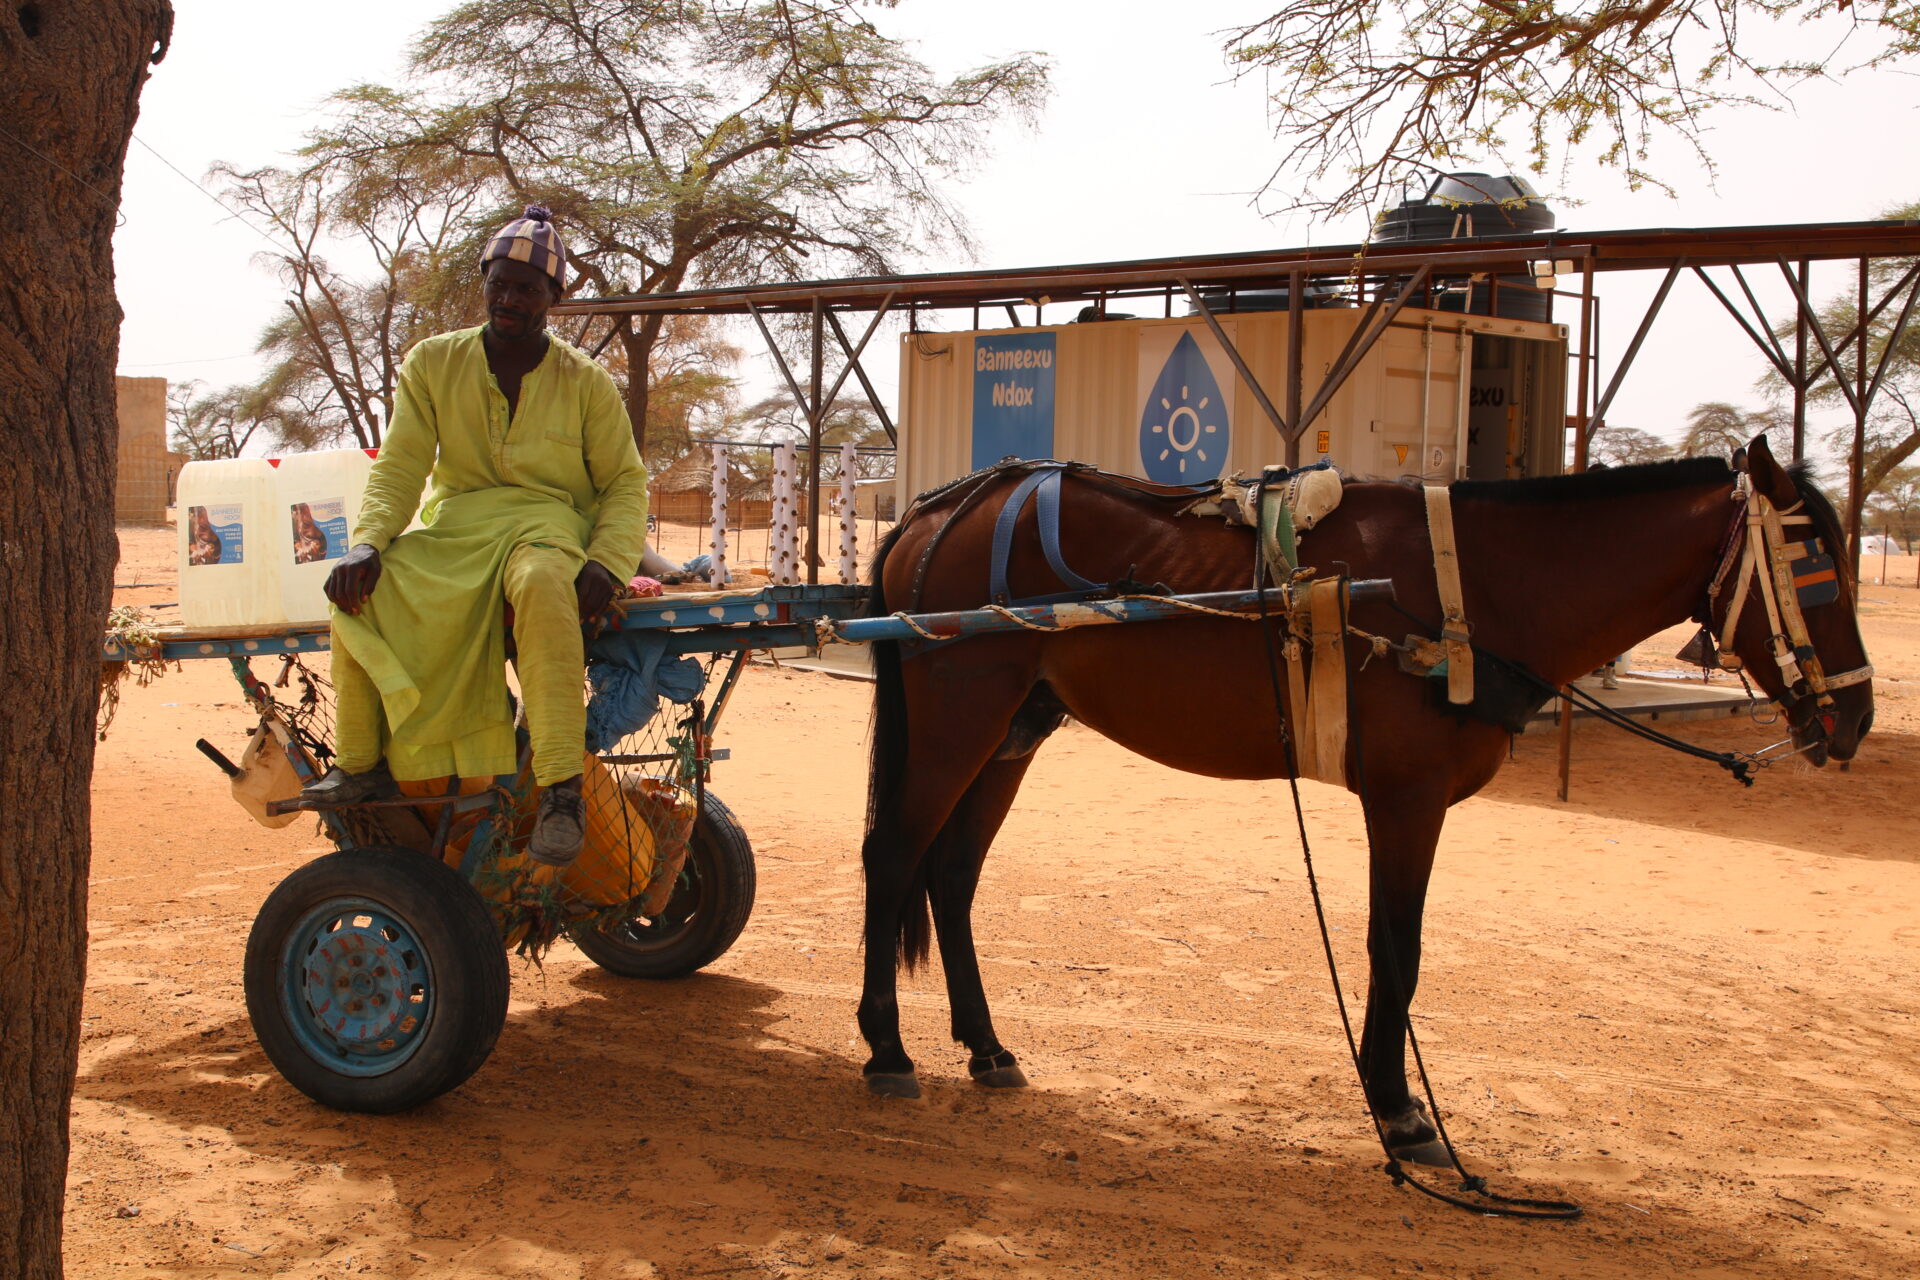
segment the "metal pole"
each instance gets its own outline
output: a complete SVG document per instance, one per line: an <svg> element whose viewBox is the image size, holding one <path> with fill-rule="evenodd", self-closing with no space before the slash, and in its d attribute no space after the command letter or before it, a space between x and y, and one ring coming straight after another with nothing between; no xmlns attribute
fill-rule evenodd
<svg viewBox="0 0 1920 1280"><path fill-rule="evenodd" d="M823 309L821 299L815 297L812 310L811 341L812 352L811 365L807 497L808 507L807 568L806 580L810 585L818 583L820 559L818 549L820 529L819 490L823 403L822 396L824 345Z"/></svg>
<svg viewBox="0 0 1920 1280"><path fill-rule="evenodd" d="M1575 440L1572 468L1575 473L1585 471L1588 461L1588 399L1591 381L1589 353L1592 345L1593 285L1594 276L1592 258L1584 259L1580 313L1580 362L1577 375ZM1558 798L1564 802L1570 799L1570 786L1573 718L1573 707L1570 699L1563 695L1560 700L1559 777Z"/></svg>
<svg viewBox="0 0 1920 1280"><path fill-rule="evenodd" d="M1302 405L1303 381L1304 275L1297 271L1289 274L1289 318L1286 381L1286 423L1299 423ZM1298 467L1300 459L1300 432L1283 432L1285 444L1284 463L1289 468Z"/></svg>
<svg viewBox="0 0 1920 1280"><path fill-rule="evenodd" d="M1857 290L1857 314L1861 319L1858 331L1854 406L1856 419L1849 466L1849 493L1848 530L1851 564L1855 583L1859 580L1861 529L1861 516L1866 495L1863 491L1864 477L1864 446L1867 412L1868 327L1866 319L1868 313L1869 259L1863 256L1858 261Z"/></svg>
<svg viewBox="0 0 1920 1280"><path fill-rule="evenodd" d="M1179 280L1193 307L1202 317L1215 339L1229 357L1244 383L1248 387L1276 430L1286 439L1290 437L1289 424L1282 419L1261 385L1206 303L1185 278Z"/></svg>
<svg viewBox="0 0 1920 1280"><path fill-rule="evenodd" d="M1805 433L1808 384L1807 367L1808 346L1805 316L1796 307L1795 320L1795 348L1793 390L1792 457L1797 463L1805 458ZM1809 260L1802 258L1798 264L1799 290L1804 294L1808 288L1810 265Z"/></svg>

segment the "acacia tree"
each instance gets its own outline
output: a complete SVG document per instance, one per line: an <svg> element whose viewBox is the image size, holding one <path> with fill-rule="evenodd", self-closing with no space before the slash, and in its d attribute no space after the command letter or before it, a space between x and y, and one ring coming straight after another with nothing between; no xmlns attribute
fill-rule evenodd
<svg viewBox="0 0 1920 1280"><path fill-rule="evenodd" d="M202 393L200 382L171 383L168 390L167 409L170 447L196 460L237 458L262 424L253 413L254 389L243 385Z"/></svg>
<svg viewBox="0 0 1920 1280"><path fill-rule="evenodd" d="M1779 108L1802 80L1888 65L1920 54L1920 12L1910 0L1292 0L1265 18L1227 32L1226 56L1243 70L1268 76L1276 132L1289 143L1275 172L1298 170L1325 188L1293 205L1336 213L1368 205L1407 168L1439 168L1472 156L1494 156L1541 174L1582 148L1623 173L1629 185L1671 189L1650 164L1651 145L1660 137L1679 141L1709 173L1714 166L1702 142L1712 110L1727 105ZM1812 55L1767 62L1751 52L1752 27L1830 22L1798 46Z"/></svg>
<svg viewBox="0 0 1920 1280"><path fill-rule="evenodd" d="M1902 540L1911 553L1920 530L1920 467L1902 466L1894 468L1882 478L1871 499L1870 515L1873 521Z"/></svg>
<svg viewBox="0 0 1920 1280"><path fill-rule="evenodd" d="M965 242L964 227L938 186L980 150L991 123L1032 113L1045 90L1046 68L1031 56L997 62L944 82L840 0L470 0L432 23L412 45L408 88L360 85L337 95L338 117L314 139L312 156L358 162L374 157L397 167L433 163L450 152L487 168L500 195L491 226L537 201L553 209L585 287L599 294L668 292L694 286L894 269L898 256L943 241ZM656 314L621 325L616 339L629 369L646 369L664 323ZM626 383L628 410L644 452L650 380L637 376Z"/></svg>
<svg viewBox="0 0 1920 1280"><path fill-rule="evenodd" d="M286 313L267 325L256 348L275 362L249 394L256 419L270 422L281 443L306 450L350 440L362 448L378 447L391 412L399 365L407 349L420 337L476 318L477 298L448 287L453 256L466 247L471 217L482 196L487 177L456 154L417 155L398 166L381 154L319 159L297 170L268 167L244 171L221 162L210 175L224 182L228 199L272 228L278 250L260 255L281 277L290 291ZM350 265L339 265L334 254L346 255Z"/></svg>
<svg viewBox="0 0 1920 1280"><path fill-rule="evenodd" d="M1687 414L1687 430L1677 449L1682 456L1729 456L1734 450L1745 446L1757 435L1764 433L1781 434L1791 431L1792 415L1774 406L1757 410L1744 409L1728 402L1702 402Z"/></svg>
<svg viewBox="0 0 1920 1280"><path fill-rule="evenodd" d="M112 499L118 430L114 375L120 313L114 294L111 240L119 207L122 168L148 67L166 53L173 13L166 0L62 0L0 7L0 149L8 173L7 232L0 240L0 451L0 687L6 690L7 714L0 717L0 921L0 1115L0 1276L59 1277L69 1111L77 1054L85 956L90 784L102 638L116 554Z"/></svg>
<svg viewBox="0 0 1920 1280"><path fill-rule="evenodd" d="M1649 432L1637 428L1610 426L1595 433L1589 446L1589 462L1613 466L1629 465L1659 461L1673 456L1673 446Z"/></svg>
<svg viewBox="0 0 1920 1280"><path fill-rule="evenodd" d="M1869 501L1890 475L1920 452L1920 311L1913 310L1920 282L1908 285L1906 293L1890 296L1915 264L1914 258L1870 260L1866 279L1869 295L1877 293L1886 301L1876 315L1870 303L1863 366L1861 344L1838 337L1855 332L1860 312L1857 287L1829 299L1817 312L1821 328L1838 344L1834 360L1808 390L1808 403L1846 412L1848 420L1824 434L1824 442L1844 462L1848 483L1845 520L1857 568L1862 516ZM1886 210L1882 217L1893 220L1920 220L1920 201ZM1769 370L1758 385L1770 394L1781 395L1789 386L1776 370ZM1849 392L1858 397L1867 390L1865 417L1855 414ZM1782 339L1793 336L1796 322L1786 319L1774 330Z"/></svg>

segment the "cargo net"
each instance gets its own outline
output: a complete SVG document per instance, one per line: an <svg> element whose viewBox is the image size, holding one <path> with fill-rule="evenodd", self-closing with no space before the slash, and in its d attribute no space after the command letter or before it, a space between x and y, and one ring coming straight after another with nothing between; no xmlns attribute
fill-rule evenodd
<svg viewBox="0 0 1920 1280"><path fill-rule="evenodd" d="M400 783L403 794L425 797L493 792L494 804L443 820L443 806L349 807L326 814L327 834L343 845L395 845L433 854L468 878L496 916L510 947L536 960L565 931L598 930L616 939L671 928L676 902L687 901L693 869L688 858L707 762L699 756L706 699L697 695L684 705L662 698L653 719L598 754L583 754L584 843L577 861L561 869L533 862L525 852L539 804L525 727L518 728L521 766L518 776ZM261 710L277 716L317 777L332 764L336 731L334 688L326 674L301 655L283 655L271 680L252 689ZM702 663L702 693L732 655L710 655Z"/></svg>

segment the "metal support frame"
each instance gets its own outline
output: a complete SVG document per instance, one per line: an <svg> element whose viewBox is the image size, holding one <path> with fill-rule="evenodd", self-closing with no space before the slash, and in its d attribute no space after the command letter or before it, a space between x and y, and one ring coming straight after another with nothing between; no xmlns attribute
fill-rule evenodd
<svg viewBox="0 0 1920 1280"><path fill-rule="evenodd" d="M824 329L822 300L816 297L813 301L811 320L810 402L802 403L808 412L808 430L809 462L806 487L808 506L806 582L811 585L817 583L820 560L818 545L820 528L819 513L820 446L824 423L822 387L824 372Z"/></svg>
<svg viewBox="0 0 1920 1280"><path fill-rule="evenodd" d="M1793 432L1792 455L1795 463L1805 458L1805 436L1807 397L1809 382L1807 367L1807 330L1804 316L1795 308L1795 344L1794 375L1792 379L1793 403ZM1803 257L1798 264L1799 291L1805 292L1809 286L1810 262Z"/></svg>
<svg viewBox="0 0 1920 1280"><path fill-rule="evenodd" d="M1604 424L1606 413L1649 332L1685 262L1684 258L1670 267L1607 386L1595 405L1591 420L1585 425L1584 432L1589 443L1593 436Z"/></svg>
<svg viewBox="0 0 1920 1280"><path fill-rule="evenodd" d="M1415 294L1423 288L1432 274L1432 264L1421 264L1381 315L1384 296L1378 293L1315 395L1291 426L1296 441L1301 437L1319 414L1337 393L1365 355Z"/></svg>
<svg viewBox="0 0 1920 1280"><path fill-rule="evenodd" d="M1592 258L1588 257L1583 260L1580 300L1580 348L1575 407L1576 425L1574 436L1573 471L1577 473L1587 469L1592 420L1588 412L1588 398L1596 359L1594 275ZM1570 787L1573 719L1571 699L1563 692L1559 699L1559 730L1558 753L1559 776L1558 797L1563 803L1570 799ZM1659 303L1658 299L1643 323L1642 335ZM1670 285L1677 268L1670 272L1666 284Z"/></svg>
<svg viewBox="0 0 1920 1280"><path fill-rule="evenodd" d="M826 314L827 321L843 351L848 357L848 363L864 392L890 442L897 447L898 433L890 416L860 362L860 349L864 348L867 339L863 337L859 350L851 346L835 312L829 310ZM886 307L883 303L881 314L885 313ZM868 336L873 332L870 325Z"/></svg>
<svg viewBox="0 0 1920 1280"><path fill-rule="evenodd" d="M1176 279L1235 367L1244 383L1250 390L1276 430L1289 444L1297 438L1297 434L1291 431L1287 420L1276 410L1266 392L1201 296L1183 275Z"/></svg>
<svg viewBox="0 0 1920 1280"><path fill-rule="evenodd" d="M819 297L814 299L810 317L809 387L804 392L758 307L749 301L747 305L782 376L808 422L806 448L809 461L807 481L808 522L806 552L808 584L818 583L819 495L820 442L826 420L849 376L856 375L892 441L897 444L897 434L859 361L898 293L890 290L876 308L858 344L849 345L844 330ZM829 324L848 358L829 390L824 391L824 333Z"/></svg>

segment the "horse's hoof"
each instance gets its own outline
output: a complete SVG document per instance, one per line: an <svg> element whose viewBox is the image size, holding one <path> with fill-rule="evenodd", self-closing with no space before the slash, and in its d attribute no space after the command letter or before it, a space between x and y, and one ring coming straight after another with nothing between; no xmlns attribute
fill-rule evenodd
<svg viewBox="0 0 1920 1280"><path fill-rule="evenodd" d="M1008 1065L988 1068L972 1073L972 1079L978 1085L992 1089L1015 1089L1029 1087L1029 1082L1019 1065Z"/></svg>
<svg viewBox="0 0 1920 1280"><path fill-rule="evenodd" d="M921 1098L921 1089L915 1075L910 1073L872 1073L864 1077L868 1091L876 1096L909 1099Z"/></svg>
<svg viewBox="0 0 1920 1280"><path fill-rule="evenodd" d="M1390 1156L1398 1162L1416 1164L1430 1167L1449 1169L1453 1167L1453 1161L1444 1143L1435 1138L1424 1142L1394 1145L1389 1148Z"/></svg>

